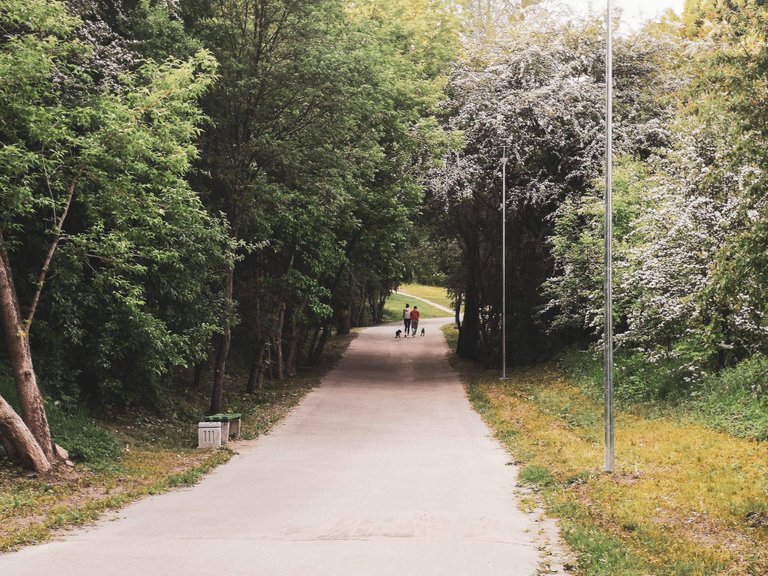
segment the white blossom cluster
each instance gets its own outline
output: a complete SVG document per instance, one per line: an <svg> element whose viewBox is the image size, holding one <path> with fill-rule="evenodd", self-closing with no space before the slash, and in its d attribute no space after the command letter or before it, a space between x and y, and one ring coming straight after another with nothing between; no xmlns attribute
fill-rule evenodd
<svg viewBox="0 0 768 576"><path fill-rule="evenodd" d="M763 195L757 193L766 176L760 167L731 159L733 142L725 138L723 125L694 125L689 121L684 125L671 125L673 140L669 147L643 163L622 157L618 164L615 252L615 311L617 318L617 345L643 353L645 360L654 364L673 360L684 382L703 379L712 356L758 349L768 338L763 290L742 258L749 248L745 241L768 215ZM579 326L601 335L603 314L602 275L602 209L598 195L560 206L553 244L559 272L546 283L550 309L558 312L554 327Z"/></svg>
<svg viewBox="0 0 768 576"><path fill-rule="evenodd" d="M105 18L105 11L109 11L115 21L125 21L121 0L115 0L107 2L98 0L68 0L69 10L80 19L80 24L76 30L76 36L90 51L85 68L110 90L119 90L120 82L118 78L127 71L135 69L141 64L141 60L132 48L130 42L115 32Z"/></svg>

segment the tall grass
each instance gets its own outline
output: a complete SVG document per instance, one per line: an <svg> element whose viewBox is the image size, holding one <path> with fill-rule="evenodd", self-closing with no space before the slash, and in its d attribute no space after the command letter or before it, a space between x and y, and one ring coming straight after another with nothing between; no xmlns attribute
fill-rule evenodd
<svg viewBox="0 0 768 576"><path fill-rule="evenodd" d="M101 467L118 461L121 455L120 445L115 436L100 426L87 412L83 407L73 410L66 410L56 401L46 402L46 412L54 442L67 449L71 460L95 467ZM0 363L0 395L14 407L18 413L19 408L17 395L15 386L9 370L6 365Z"/></svg>
<svg viewBox="0 0 768 576"><path fill-rule="evenodd" d="M115 435L102 427L82 408L71 411L63 411L57 402L51 402L46 406L49 423L54 441L68 450L70 459L74 461L83 463L90 467L97 468L115 464L119 461L122 454L121 446Z"/></svg>
<svg viewBox="0 0 768 576"><path fill-rule="evenodd" d="M695 389L687 401L683 403L683 407L696 415L697 419L714 428L726 431L740 437L763 441L768 440L768 358L761 355L756 355L734 366L707 378L699 388Z"/></svg>
<svg viewBox="0 0 768 576"><path fill-rule="evenodd" d="M18 400L15 385L9 367L0 360L0 395L16 409L18 408Z"/></svg>

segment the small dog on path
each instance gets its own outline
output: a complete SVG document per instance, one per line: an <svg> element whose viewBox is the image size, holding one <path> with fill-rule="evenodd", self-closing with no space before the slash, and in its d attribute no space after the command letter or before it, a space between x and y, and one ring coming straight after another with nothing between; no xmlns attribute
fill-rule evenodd
<svg viewBox="0 0 768 576"><path fill-rule="evenodd" d="M399 329L395 332L395 338L400 338L403 330Z"/></svg>
<svg viewBox="0 0 768 576"><path fill-rule="evenodd" d="M421 336L425 336L425 328L422 328L421 331Z"/></svg>

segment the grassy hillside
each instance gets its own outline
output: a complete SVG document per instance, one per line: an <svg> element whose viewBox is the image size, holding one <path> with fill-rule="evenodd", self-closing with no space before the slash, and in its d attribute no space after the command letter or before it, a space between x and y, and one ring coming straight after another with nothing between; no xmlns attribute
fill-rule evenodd
<svg viewBox="0 0 768 576"><path fill-rule="evenodd" d="M416 299L397 294L392 294L386 301L384 315L384 321L397 321L402 319L402 312L406 303L410 303L412 309L415 304L421 313L420 318L424 319L431 318L442 318L452 316L448 313Z"/></svg>
<svg viewBox="0 0 768 576"><path fill-rule="evenodd" d="M417 284L407 284L401 286L399 290L405 293L413 295L446 307L453 309L454 303L449 297L445 288L434 286L429 286Z"/></svg>

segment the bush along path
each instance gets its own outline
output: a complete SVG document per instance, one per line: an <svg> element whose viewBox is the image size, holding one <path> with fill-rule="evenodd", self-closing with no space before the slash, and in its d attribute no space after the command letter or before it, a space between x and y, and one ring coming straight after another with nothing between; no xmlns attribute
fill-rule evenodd
<svg viewBox="0 0 768 576"><path fill-rule="evenodd" d="M119 509L132 501L177 487L194 484L207 472L228 461L237 449L237 443L230 444L230 448L213 451L196 449L196 424L207 408L209 389L193 390L174 397L173 404L164 409L164 415L136 411L114 415L110 420L97 422L83 414L65 415L54 407L52 426L63 443L70 436L81 448L70 456L77 461L73 468L62 466L54 473L41 477L20 470L6 461L0 460L0 553L48 540L59 530L91 523L108 511ZM228 376L226 403L231 410L243 413L243 439L251 439L267 432L320 381L321 377L336 363L355 335L336 337L329 342L326 355L317 368L301 370L298 376L279 382L269 382L254 394L239 393L247 376Z"/></svg>
<svg viewBox="0 0 768 576"><path fill-rule="evenodd" d="M578 573L593 575L726 576L768 574L768 445L709 429L692 420L619 412L616 421L617 470L612 476L602 472L603 450L603 408L572 383L552 364L512 372L508 381L499 381L497 371L484 371L472 364L456 361L466 380L473 404L522 468L520 478L540 493L549 512L560 518L563 536L579 557Z"/></svg>

